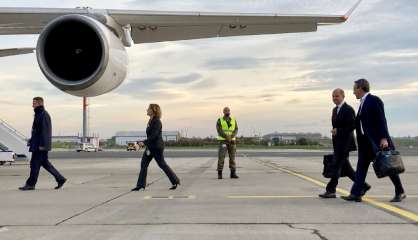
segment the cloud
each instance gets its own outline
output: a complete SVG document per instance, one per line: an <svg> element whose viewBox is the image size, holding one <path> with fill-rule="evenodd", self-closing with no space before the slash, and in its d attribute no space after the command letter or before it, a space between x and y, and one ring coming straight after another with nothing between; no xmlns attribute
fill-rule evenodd
<svg viewBox="0 0 418 240"><path fill-rule="evenodd" d="M219 101L219 100L227 98L231 100L240 100L248 98L246 97L248 96L240 95L228 95L224 96L214 96L206 97L205 100L214 100Z"/></svg>
<svg viewBox="0 0 418 240"><path fill-rule="evenodd" d="M204 67L206 67L212 70L220 70L231 69L236 70L246 68L255 68L259 66L259 61L256 60L258 59L252 58L226 58L222 59L212 59L207 61Z"/></svg>
<svg viewBox="0 0 418 240"><path fill-rule="evenodd" d="M166 79L168 80L168 82L175 84L186 84L195 82L202 78L202 76L200 74L196 73L192 73L184 76L180 76Z"/></svg>
<svg viewBox="0 0 418 240"><path fill-rule="evenodd" d="M286 61L286 58L273 58L271 57L267 58L263 58L249 57L243 56L245 57L235 57L219 58L211 59L205 62L202 68L213 70L229 70L252 69L256 69L265 68L269 66L278 62L282 62Z"/></svg>
<svg viewBox="0 0 418 240"><path fill-rule="evenodd" d="M205 91L205 92L209 90L217 87L218 86L218 82L216 79L208 78L207 79L203 79L199 81L195 82L188 87L189 90L195 91L199 90L201 91Z"/></svg>
<svg viewBox="0 0 418 240"><path fill-rule="evenodd" d="M276 35L210 39L137 45L127 50L131 60L128 79L114 92L92 99L91 115L93 128L107 136L125 128L142 128L146 121L142 113L150 101L157 101L164 106L165 125L170 128L184 129L194 122L203 123L198 127L190 128L189 136L201 136L214 135L213 121L220 113L220 106L231 105L239 120L241 135L252 134L254 126L259 126L256 132L285 131L319 131L324 134L329 134L329 114L333 106L330 97L331 91L338 86L350 92L355 79L364 77L370 80L373 92L384 100L391 131L393 135L418 135L415 122L418 105L418 56L416 27L418 2L403 0L394 1L384 0L369 0L363 2L346 23L333 26L321 26L317 32ZM33 95L44 95L57 123L56 128L70 132L79 132L81 121L81 102L79 98L69 96L54 88L40 72L34 55L0 59L1 89L0 107L5 110L3 115L18 126L30 128L22 116L32 116L31 109L26 106ZM352 6L356 0L337 1L325 0L239 0L235 1L219 0L180 0L175 2L167 0L134 0L116 1L88 1L92 7L130 9L241 12L318 13L343 14ZM82 0L62 3L50 0L44 1L2 1L1 6L51 6L73 7L86 4ZM11 36L1 36L0 47L34 46L37 37ZM346 94L346 100L356 108L358 101L350 94ZM183 112L186 106L188 111L183 118L189 119L187 123L179 118L179 112ZM140 114L132 110L132 106L141 110ZM268 116L259 112L268 112Z"/></svg>
<svg viewBox="0 0 418 240"><path fill-rule="evenodd" d="M303 102L301 98L295 98L291 99L285 102L288 104L298 104Z"/></svg>
<svg viewBox="0 0 418 240"><path fill-rule="evenodd" d="M154 77L133 79L126 83L125 83L115 91L117 93L136 96L146 96L150 94L154 94L164 96L170 96L169 89L175 89L176 86L181 87L187 86L190 84L199 82L202 77L199 73L191 73L190 74L177 76L164 76L168 74L159 74L159 77ZM173 97L174 95L178 96L179 95L173 93ZM163 91L164 88L168 89Z"/></svg>
<svg viewBox="0 0 418 240"><path fill-rule="evenodd" d="M382 59L393 61L406 61L410 60L416 62L418 61L418 49L416 48L414 49L398 49L391 51L377 52L379 53L374 54L374 57L377 59Z"/></svg>

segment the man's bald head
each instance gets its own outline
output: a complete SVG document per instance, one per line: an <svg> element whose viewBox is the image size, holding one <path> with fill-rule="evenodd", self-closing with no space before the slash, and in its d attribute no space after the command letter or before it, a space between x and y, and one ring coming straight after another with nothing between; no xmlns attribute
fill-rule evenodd
<svg viewBox="0 0 418 240"><path fill-rule="evenodd" d="M339 88L335 89L334 88L333 95L336 94L340 94L344 99L345 97L345 93L343 89Z"/></svg>
<svg viewBox="0 0 418 240"><path fill-rule="evenodd" d="M333 101L336 105L340 105L344 100L345 96L344 90L340 88L338 88L333 91L332 96Z"/></svg>
<svg viewBox="0 0 418 240"><path fill-rule="evenodd" d="M224 107L223 112L225 117L226 116L230 116L230 108L228 107Z"/></svg>

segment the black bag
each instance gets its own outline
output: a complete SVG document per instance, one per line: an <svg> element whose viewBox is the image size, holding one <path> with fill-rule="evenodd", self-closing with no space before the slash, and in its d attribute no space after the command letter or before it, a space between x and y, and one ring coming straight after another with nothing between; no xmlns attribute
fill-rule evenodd
<svg viewBox="0 0 418 240"><path fill-rule="evenodd" d="M325 178L331 178L335 176L336 170L336 162L334 156L334 154L323 155L323 164L324 166L322 174Z"/></svg>
<svg viewBox="0 0 418 240"><path fill-rule="evenodd" d="M341 169L339 165L337 164L337 160L334 155L334 154L323 155L323 164L324 166L322 175L326 178L341 177L346 177L347 175L347 171L346 173L345 169Z"/></svg>
<svg viewBox="0 0 418 240"><path fill-rule="evenodd" d="M373 163L373 167L377 177L380 178L397 174L402 174L405 170L405 168L400 154L398 151L392 150L384 151L386 150L377 151L376 158Z"/></svg>

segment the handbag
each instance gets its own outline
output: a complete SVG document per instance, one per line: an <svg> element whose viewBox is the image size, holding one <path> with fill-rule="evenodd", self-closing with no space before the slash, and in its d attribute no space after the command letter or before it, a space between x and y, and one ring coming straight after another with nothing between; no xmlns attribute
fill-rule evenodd
<svg viewBox="0 0 418 240"><path fill-rule="evenodd" d="M373 167L377 177L380 178L402 173L406 170L405 169L401 156L399 152L394 150L381 150L377 152L375 160L373 162Z"/></svg>

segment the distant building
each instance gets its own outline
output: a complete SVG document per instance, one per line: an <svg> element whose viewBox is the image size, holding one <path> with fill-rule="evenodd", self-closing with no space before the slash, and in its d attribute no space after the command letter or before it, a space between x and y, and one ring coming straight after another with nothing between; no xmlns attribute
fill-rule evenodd
<svg viewBox="0 0 418 240"><path fill-rule="evenodd" d="M82 142L82 137L78 136L52 136L52 137L51 141L54 143L68 143L81 144ZM94 144L92 145L98 146L100 141L99 137L93 136L95 137L87 137L84 142Z"/></svg>
<svg viewBox="0 0 418 240"><path fill-rule="evenodd" d="M296 144L298 140L304 138L310 140L318 140L322 139L322 135L319 133L281 133L275 132L273 133L267 134L263 136L263 139L273 143L276 144Z"/></svg>
<svg viewBox="0 0 418 240"><path fill-rule="evenodd" d="M135 142L139 140L144 140L148 137L147 136L145 131L121 131L116 133L115 138L115 144L123 146L130 142ZM180 137L180 133L177 131L163 131L162 133L162 137L165 142L172 141L178 142L176 141L178 141Z"/></svg>
<svg viewBox="0 0 418 240"><path fill-rule="evenodd" d="M81 138L78 136L52 136L51 142L52 141L54 143L60 142L63 143L81 143Z"/></svg>

